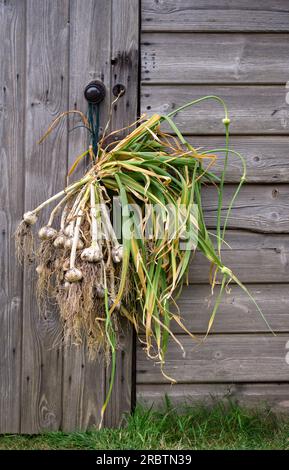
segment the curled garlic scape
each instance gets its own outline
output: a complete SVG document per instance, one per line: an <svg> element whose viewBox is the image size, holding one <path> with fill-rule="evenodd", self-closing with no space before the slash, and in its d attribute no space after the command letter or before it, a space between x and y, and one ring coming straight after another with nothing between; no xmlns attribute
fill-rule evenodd
<svg viewBox="0 0 289 470"><path fill-rule="evenodd" d="M81 258L83 261L92 262L96 262L101 261L103 257L101 248L98 242L98 226L97 215L95 195L95 188L93 182L90 186L90 199L91 231L91 246L86 248L82 251Z"/></svg>

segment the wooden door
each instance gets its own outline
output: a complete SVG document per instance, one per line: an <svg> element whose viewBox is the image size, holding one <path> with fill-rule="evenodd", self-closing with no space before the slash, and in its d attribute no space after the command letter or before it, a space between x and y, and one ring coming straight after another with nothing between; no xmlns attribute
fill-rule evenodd
<svg viewBox="0 0 289 470"><path fill-rule="evenodd" d="M113 96L112 87L120 83L126 87L125 94L112 109L111 127L122 128L136 119L138 96L138 53L139 1L133 0L0 0L1 68L0 128L1 142L1 206L0 327L0 433L36 433L44 431L62 429L66 431L89 428L98 423L100 409L105 396L108 376L102 361L91 362L87 359L85 347L63 349L61 345L61 330L57 310L53 309L40 316L35 298L35 266L26 266L23 270L15 259L13 233L24 211L32 208L64 185L68 167L87 142L87 132L80 128L70 132L77 124L77 119L64 119L51 136L40 147L36 143L51 122L60 113L72 108L87 112L87 104L83 96L84 87L94 78L103 81L106 87L106 97L100 110L101 128L106 124ZM104 425L118 425L124 412L130 412L132 396L133 341L131 330L126 324L121 347L118 352L117 378Z"/></svg>

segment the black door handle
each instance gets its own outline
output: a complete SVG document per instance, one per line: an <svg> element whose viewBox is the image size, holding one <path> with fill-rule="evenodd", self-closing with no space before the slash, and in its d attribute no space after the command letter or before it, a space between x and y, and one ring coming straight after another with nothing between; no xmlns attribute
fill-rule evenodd
<svg viewBox="0 0 289 470"><path fill-rule="evenodd" d="M106 89L104 83L100 81L94 80L96 81L92 81L85 87L84 94L84 95L87 101L92 104L97 104L101 102L105 97L106 93Z"/></svg>

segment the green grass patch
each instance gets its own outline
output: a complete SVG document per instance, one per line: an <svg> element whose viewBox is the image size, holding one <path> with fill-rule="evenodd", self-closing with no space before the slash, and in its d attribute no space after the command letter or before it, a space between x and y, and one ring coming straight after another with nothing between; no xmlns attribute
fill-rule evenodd
<svg viewBox="0 0 289 470"><path fill-rule="evenodd" d="M177 450L186 449L202 450L207 449L280 449L284 450L289 449L289 417L278 416L269 410L248 410L231 403L229 405L217 404L212 408L207 408L203 406L178 408L178 412L168 402L161 411L145 408L138 406L133 414L127 417L125 425L122 429L105 429L97 431L65 433L61 432L51 432L39 435L0 435L0 449L15 450L29 449L40 450L76 449L85 450L93 450L146 449L150 450L173 449Z"/></svg>

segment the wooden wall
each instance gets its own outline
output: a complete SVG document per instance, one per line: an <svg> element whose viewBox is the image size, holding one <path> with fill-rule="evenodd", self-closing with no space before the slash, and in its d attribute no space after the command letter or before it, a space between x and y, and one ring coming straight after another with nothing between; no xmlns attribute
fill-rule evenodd
<svg viewBox="0 0 289 470"><path fill-rule="evenodd" d="M137 393L140 400L159 403L166 393L176 402L187 400L193 402L226 396L232 397L246 404L259 404L266 401L278 409L289 410L289 365L285 362L286 344L289 338L289 106L286 102L286 83L289 78L289 2L285 0L245 0L241 2L237 0L142 0L141 65L141 108L144 113L167 112L195 98L210 94L220 95L227 103L231 120L231 147L242 152L247 160L247 183L237 200L230 219L227 240L231 248L225 245L223 259L248 287L259 304L276 335L271 334L248 296L234 285L230 293L224 296L211 334L202 345L195 344L176 327L174 331L186 349L186 358L174 342L170 344L165 372L179 382L172 387L161 374L158 366L147 360L139 344L137 356ZM208 265L198 253L191 265L189 276L190 285L186 287L179 302L181 313L190 330L200 336L205 333L213 302L208 283ZM195 147L216 148L224 145L221 108L211 101L176 115L176 122ZM224 200L226 207L241 175L240 163L232 157L230 161ZM208 224L213 231L215 226L217 197L214 188L204 190L204 203ZM221 169L217 162L216 170Z"/></svg>
<svg viewBox="0 0 289 470"><path fill-rule="evenodd" d="M87 143L87 133L80 128L70 132L78 123L75 119L64 120L41 147L36 144L54 118L60 113L69 109L79 109L86 113L87 105L83 96L84 87L93 79L103 80L108 95L101 107L101 125L106 124L112 99L112 87L118 83L125 85L127 92L113 108L112 128L120 128L135 120L137 111L138 65L139 2L134 0L0 0L0 79L1 83L0 96L1 179L0 190L0 368L0 433L32 433L61 429L66 430L85 429L97 424L108 384L107 373L102 362L89 362L84 348L61 348L61 331L57 311L53 309L40 316L35 298L35 266L26 266L23 271L15 259L13 233L25 210L30 210L64 186L68 168ZM118 355L116 386L105 418L105 425L118 425L123 411L130 411L132 383L132 339L130 328L124 336Z"/></svg>
<svg viewBox="0 0 289 470"><path fill-rule="evenodd" d="M177 402L187 399L194 401L232 395L243 402L257 404L265 400L282 410L289 408L289 368L285 360L287 342L289 338L289 218L288 214L289 176L289 108L285 100L289 57L289 6L287 0L243 0L141 0L141 110L150 113L157 111L165 112L192 99L212 92L226 99L231 116L232 147L245 153L248 169L247 184L238 198L230 220L227 240L231 248L224 246L224 260L248 286L264 312L276 335L271 335L248 297L234 286L224 298L211 335L203 345L197 347L176 328L175 333L184 344L186 357L171 342L165 371L179 381L172 388L159 372L159 367L146 359L140 346L137 353L137 395L142 400L159 402L166 392ZM74 119L63 121L41 148L35 143L50 123L60 112L75 108L87 110L83 95L84 86L92 79L101 79L106 84L107 96L101 111L102 126L107 120L114 84L121 83L126 86L126 94L113 110L112 127L119 128L134 120L138 104L138 60L139 0L0 0L0 37L1 41L0 94L1 181L0 192L0 432L19 432L34 433L49 430L87 429L98 422L100 406L106 393L107 375L102 363L91 363L86 358L85 349L63 349L60 345L61 330L56 310L51 309L44 317L39 315L33 291L35 279L33 267L20 268L15 259L12 235L23 213L63 186L68 167L87 141L82 129L69 132L77 123ZM208 281L208 266L198 253L190 267L189 282L180 301L181 312L189 328L198 335L204 334L212 303ZM214 147L223 145L220 107L210 103L178 115L176 121L195 146ZM117 379L105 425L118 424L123 410L130 410L133 387L133 343L130 329L124 337L118 356ZM217 195L208 187L203 197L208 223L214 231ZM229 200L240 174L239 163L232 158L229 166L225 202Z"/></svg>

